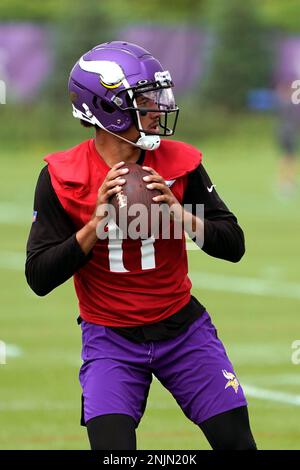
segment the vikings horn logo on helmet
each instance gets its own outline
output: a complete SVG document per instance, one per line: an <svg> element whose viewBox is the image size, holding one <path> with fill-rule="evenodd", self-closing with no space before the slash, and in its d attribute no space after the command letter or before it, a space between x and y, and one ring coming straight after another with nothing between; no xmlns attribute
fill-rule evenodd
<svg viewBox="0 0 300 470"><path fill-rule="evenodd" d="M117 63L109 61L98 60L85 61L82 56L79 61L79 65L82 70L98 74L100 77L100 83L104 86L108 88L116 88L120 86L125 78L124 73L121 68Z"/></svg>

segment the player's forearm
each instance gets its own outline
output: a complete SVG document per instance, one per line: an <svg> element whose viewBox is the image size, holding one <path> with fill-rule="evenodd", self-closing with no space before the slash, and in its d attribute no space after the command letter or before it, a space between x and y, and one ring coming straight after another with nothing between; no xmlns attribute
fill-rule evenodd
<svg viewBox="0 0 300 470"><path fill-rule="evenodd" d="M89 260L89 256L86 256L78 243L74 234L63 242L40 251L29 250L27 256L25 270L27 281L32 290L39 296L43 296L47 294L70 278L77 271Z"/></svg>
<svg viewBox="0 0 300 470"><path fill-rule="evenodd" d="M224 220L209 220L205 219L204 234L204 244L202 249L211 256L233 262L239 262L245 252L245 244L244 235L242 230L238 223L233 220L228 219Z"/></svg>
<svg viewBox="0 0 300 470"><path fill-rule="evenodd" d="M189 237L195 241L201 249L204 241L204 222L200 218L185 210L183 210L183 214L184 230L188 233Z"/></svg>
<svg viewBox="0 0 300 470"><path fill-rule="evenodd" d="M184 227L184 229L195 243L205 252L211 256L233 262L237 262L241 259L245 252L245 243L243 231L236 221L237 220L232 218L211 220L207 219L208 218L203 219L187 211L182 208Z"/></svg>
<svg viewBox="0 0 300 470"><path fill-rule="evenodd" d="M81 229L76 233L76 239L82 250L86 255L90 252L96 243L98 239L96 231L98 222L99 222L97 218L93 218Z"/></svg>

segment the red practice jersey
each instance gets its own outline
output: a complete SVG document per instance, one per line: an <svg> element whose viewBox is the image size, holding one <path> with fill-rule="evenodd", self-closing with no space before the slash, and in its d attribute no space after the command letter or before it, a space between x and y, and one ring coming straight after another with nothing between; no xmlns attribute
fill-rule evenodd
<svg viewBox="0 0 300 470"><path fill-rule="evenodd" d="M92 257L74 276L75 287L79 302L80 316L86 321L106 326L123 327L136 326L159 322L180 310L190 299L191 282L188 277L187 257L184 237L175 240L174 236L169 239L151 238L147 240L115 239L111 235L111 239L98 240L93 249ZM96 150L94 140L90 139L69 150L52 154L46 157L53 187L63 207L79 230L90 220L95 209L98 190L110 169ZM187 182L187 175L201 163L201 153L190 145L179 142L162 140L160 147L154 151L146 151L144 165L153 168L167 181L172 181L171 189L178 201L182 202Z"/></svg>

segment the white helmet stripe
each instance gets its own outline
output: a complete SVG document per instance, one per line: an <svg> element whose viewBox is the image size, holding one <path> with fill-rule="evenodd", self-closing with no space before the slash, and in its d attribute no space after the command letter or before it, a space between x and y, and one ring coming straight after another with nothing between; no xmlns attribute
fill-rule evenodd
<svg viewBox="0 0 300 470"><path fill-rule="evenodd" d="M98 74L103 82L108 85L113 85L123 81L124 77L124 73L121 67L117 63L110 61L101 61L103 60L95 61L85 61L82 56L79 61L79 65L82 70Z"/></svg>

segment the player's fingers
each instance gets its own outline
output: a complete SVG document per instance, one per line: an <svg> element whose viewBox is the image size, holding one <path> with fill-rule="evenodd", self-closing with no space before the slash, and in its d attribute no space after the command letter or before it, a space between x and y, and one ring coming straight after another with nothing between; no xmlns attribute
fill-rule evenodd
<svg viewBox="0 0 300 470"><path fill-rule="evenodd" d="M148 176L144 176L143 179L146 182L159 182L165 184L165 180L158 174L152 174Z"/></svg>
<svg viewBox="0 0 300 470"><path fill-rule="evenodd" d="M157 189L164 193L165 193L169 194L170 192L169 188L164 183L154 182L146 185L148 189Z"/></svg>
<svg viewBox="0 0 300 470"><path fill-rule="evenodd" d="M98 192L98 197L100 197L104 194L110 189L115 186L119 184L119 181L118 183L117 179L111 180L107 180L105 179L103 183L99 189ZM122 184L124 184L125 183L120 183Z"/></svg>
<svg viewBox="0 0 300 470"><path fill-rule="evenodd" d="M163 195L156 196L152 198L155 202L164 202L168 203L169 201L169 196L165 194L161 194Z"/></svg>
<svg viewBox="0 0 300 470"><path fill-rule="evenodd" d="M119 186L116 186L112 188L107 190L106 193L106 195L109 199L112 195L116 194L122 190L122 187L118 185Z"/></svg>
<svg viewBox="0 0 300 470"><path fill-rule="evenodd" d="M126 179L119 177L116 178L112 180L108 180L105 184L105 188L108 189L109 189L117 185L122 185L126 183Z"/></svg>
<svg viewBox="0 0 300 470"><path fill-rule="evenodd" d="M129 172L129 169L127 168L122 168L120 169L114 169L116 170L111 169L107 174L106 177L106 181L108 181L117 178L119 176L125 175L125 174Z"/></svg>

